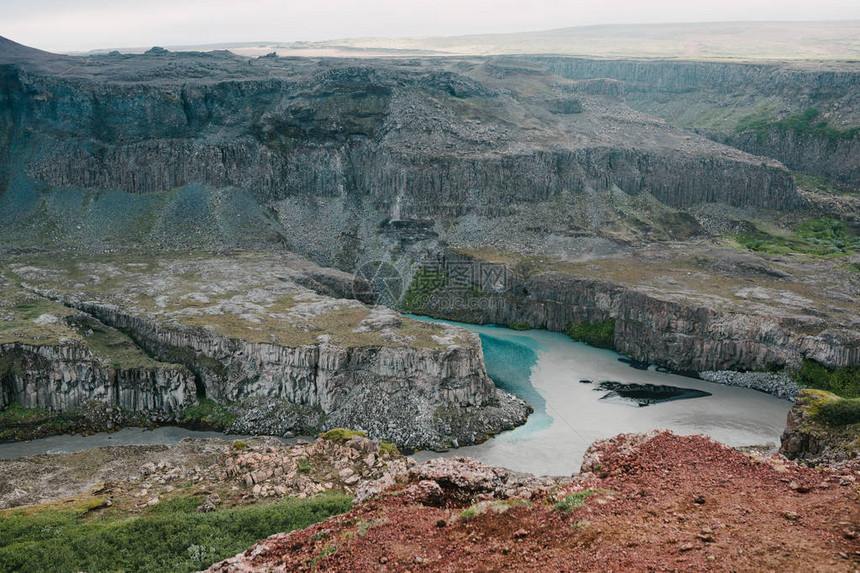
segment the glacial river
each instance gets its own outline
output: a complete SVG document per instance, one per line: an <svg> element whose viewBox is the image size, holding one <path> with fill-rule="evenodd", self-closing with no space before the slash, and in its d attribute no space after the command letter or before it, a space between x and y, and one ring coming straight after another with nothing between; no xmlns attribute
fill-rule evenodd
<svg viewBox="0 0 860 573"><path fill-rule="evenodd" d="M475 457L491 464L542 475L565 475L578 471L585 449L593 441L623 432L643 432L657 428L668 428L680 434L704 434L731 446L778 444L791 403L757 391L724 386L653 370L638 370L618 360L619 354L575 342L563 334L537 330L519 331L493 326L477 326L457 323L481 336L488 372L497 385L525 399L536 409L525 425L499 435L479 445L463 447L443 453L425 451L414 454L416 460L423 461L433 457L454 455ZM202 432L166 427L149 431L130 427L115 433L89 436L56 436L28 442L0 444L0 460L41 453L64 453L108 445L145 444L173 444L185 437L236 438L213 432ZM580 383L583 378L595 382L607 381L674 386L708 392L711 396L666 402L640 407L618 400L600 399L607 393L594 390L595 385Z"/></svg>
<svg viewBox="0 0 860 573"><path fill-rule="evenodd" d="M679 434L703 434L731 446L778 444L791 403L758 391L720 385L673 374L657 372L654 368L638 370L619 360L617 353L575 342L564 334L538 330L520 331L491 326L457 324L481 335L488 373L498 386L525 399L536 409L526 424L478 445L459 448L446 453L418 452L414 456L419 462L442 455L475 457L490 464L542 475L567 475L578 471L586 448L594 441L624 432L644 432L658 428L667 428ZM642 407L619 400L600 399L608 392L596 391L594 384L582 384L580 380L666 385L709 392L711 396L665 402Z"/></svg>

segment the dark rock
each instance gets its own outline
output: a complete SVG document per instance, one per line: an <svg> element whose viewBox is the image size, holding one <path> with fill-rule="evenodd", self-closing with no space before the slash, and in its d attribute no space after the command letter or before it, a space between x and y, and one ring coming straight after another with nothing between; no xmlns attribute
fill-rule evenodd
<svg viewBox="0 0 860 573"><path fill-rule="evenodd" d="M624 403L639 406L643 406L676 400L691 399L710 396L711 394L707 392L693 389L662 385L658 386L650 384L626 384L618 382L606 381L597 384L593 390L607 392L600 400L615 401L619 400Z"/></svg>

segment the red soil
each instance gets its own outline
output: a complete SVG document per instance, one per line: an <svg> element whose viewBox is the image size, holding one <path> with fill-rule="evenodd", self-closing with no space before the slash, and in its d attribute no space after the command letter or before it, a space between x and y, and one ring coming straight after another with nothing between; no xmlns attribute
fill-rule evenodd
<svg viewBox="0 0 860 573"><path fill-rule="evenodd" d="M805 469L781 460L765 463L700 436L682 437L664 431L645 441L642 436L622 436L596 446L599 464L591 463L600 475L586 473L556 491L534 490L529 504L488 506L485 513L464 519L460 515L465 505L450 498L442 502L446 507L427 507L408 500L401 485L350 512L301 531L273 536L232 560L212 567L214 571L441 571L448 572L481 571L854 571L860 567L860 512L855 472ZM590 487L601 491L586 498L584 506L566 513L553 507L553 501Z"/></svg>

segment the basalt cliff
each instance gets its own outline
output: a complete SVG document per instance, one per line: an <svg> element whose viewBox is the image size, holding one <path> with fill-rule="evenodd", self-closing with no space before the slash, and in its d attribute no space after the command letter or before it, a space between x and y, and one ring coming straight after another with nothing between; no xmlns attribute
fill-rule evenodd
<svg viewBox="0 0 860 573"><path fill-rule="evenodd" d="M710 138L754 154L773 158L796 170L833 179L856 187L860 182L860 88L860 69L855 62L744 63L650 60L602 60L536 57L536 61L555 73L576 80L611 78L624 83L626 102L634 109L661 117L675 125L694 130Z"/></svg>
<svg viewBox="0 0 860 573"><path fill-rule="evenodd" d="M676 209L715 201L739 207L768 207L792 210L804 206L790 172L777 162L743 153L632 110L623 101L621 84L612 80L569 81L538 65L518 60L353 60L243 58L227 53L163 53L69 58L31 51L4 40L0 48L0 113L3 165L3 223L17 222L4 232L5 243L115 247L193 245L207 247L282 244L327 265L353 270L364 256L378 257L380 240L390 250L432 246L434 240L477 232L482 224L517 214L530 205L612 189L633 197L647 196ZM404 233L390 223L418 221L424 233Z"/></svg>
<svg viewBox="0 0 860 573"><path fill-rule="evenodd" d="M6 284L0 347L0 379L4 407L14 401L23 407L67 411L82 407L89 400L99 400L122 409L157 414L159 421L182 422L184 411L205 399L220 404L253 403L233 420L236 431L283 434L348 426L410 448L443 446L452 442L473 443L523 422L529 408L522 401L495 388L485 371L478 337L458 328L415 323L383 307L370 307L357 300L329 297L311 289L328 290L316 278L351 289L352 276L321 269L298 257L269 254L222 258L176 257L155 262L132 258L79 262L68 265L13 264L6 271L17 286Z"/></svg>

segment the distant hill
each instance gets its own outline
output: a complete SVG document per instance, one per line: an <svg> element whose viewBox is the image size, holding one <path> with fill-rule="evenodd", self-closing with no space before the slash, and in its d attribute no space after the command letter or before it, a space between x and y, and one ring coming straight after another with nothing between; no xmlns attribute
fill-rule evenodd
<svg viewBox="0 0 860 573"><path fill-rule="evenodd" d="M860 20L846 21L794 22L734 22L588 26L522 33L418 38L359 38L312 42L217 45L239 54L258 56L273 51L283 56L369 56L470 55L518 54L551 54L596 57L626 57L756 61L769 60L860 60Z"/></svg>
<svg viewBox="0 0 860 573"><path fill-rule="evenodd" d="M67 56L51 53L23 45L4 37L0 36L0 65L7 64L28 64L32 66L37 66L41 68L49 68L57 72L72 65L76 65L76 60Z"/></svg>

